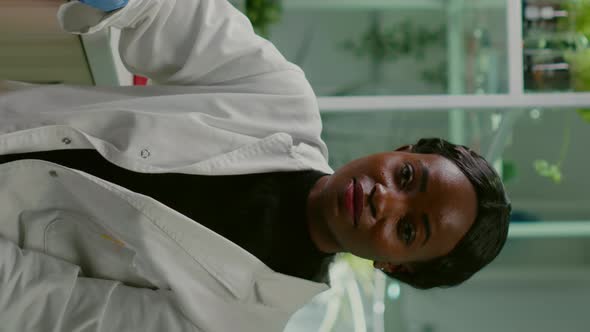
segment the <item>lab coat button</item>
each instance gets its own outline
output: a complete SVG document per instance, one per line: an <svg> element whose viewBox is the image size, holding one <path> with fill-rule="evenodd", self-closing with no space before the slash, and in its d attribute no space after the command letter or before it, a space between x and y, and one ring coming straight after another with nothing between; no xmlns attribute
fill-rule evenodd
<svg viewBox="0 0 590 332"><path fill-rule="evenodd" d="M68 145L73 141L68 137L64 137L62 140L63 143L67 145Z"/></svg>
<svg viewBox="0 0 590 332"><path fill-rule="evenodd" d="M147 159L151 154L149 150L147 149L143 149L141 152L141 157L145 159Z"/></svg>

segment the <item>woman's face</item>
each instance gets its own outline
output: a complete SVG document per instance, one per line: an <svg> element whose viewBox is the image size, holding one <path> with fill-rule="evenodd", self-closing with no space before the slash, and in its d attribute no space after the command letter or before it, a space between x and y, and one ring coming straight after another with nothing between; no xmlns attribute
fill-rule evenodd
<svg viewBox="0 0 590 332"><path fill-rule="evenodd" d="M375 266L391 272L406 263L425 261L448 254L466 233L475 220L477 207L476 193L472 185L455 164L440 155L432 154L419 154L402 151L395 151L372 155L352 161L327 178L318 190L317 210L337 251L345 251L375 261Z"/></svg>

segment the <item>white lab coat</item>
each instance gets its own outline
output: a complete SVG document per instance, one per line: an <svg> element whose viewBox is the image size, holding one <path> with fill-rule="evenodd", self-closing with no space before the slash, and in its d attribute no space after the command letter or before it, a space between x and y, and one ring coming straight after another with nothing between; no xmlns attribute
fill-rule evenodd
<svg viewBox="0 0 590 332"><path fill-rule="evenodd" d="M130 71L149 77L159 85L144 87L85 87L45 86L0 95L0 154L67 149L94 148L112 163L131 170L146 173L169 172L210 175L236 174L314 169L331 174L325 145L320 138L321 124L315 96L300 68L287 62L269 42L255 35L248 20L224 0L131 0L127 7L107 15L74 1L61 7L58 16L64 30L74 33L90 33L110 26L122 29L120 48L121 58ZM79 171L42 161L23 160L0 165L0 331L238 331L242 332L281 331L292 313L328 286L276 273L243 249L157 201Z"/></svg>

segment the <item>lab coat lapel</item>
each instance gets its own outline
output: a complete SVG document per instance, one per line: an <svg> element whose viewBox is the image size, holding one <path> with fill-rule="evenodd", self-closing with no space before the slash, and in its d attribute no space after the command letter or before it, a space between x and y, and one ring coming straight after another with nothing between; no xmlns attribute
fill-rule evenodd
<svg viewBox="0 0 590 332"><path fill-rule="evenodd" d="M327 285L309 281L274 272L254 256L230 241L213 232L201 225L190 220L171 216L175 211L157 208L153 205L145 208L145 212L152 217L155 223L185 249L187 253L196 260L238 299L246 301L257 301L266 306L279 308L284 312L293 313L319 293L328 289ZM223 260L215 259L215 257L223 257Z"/></svg>

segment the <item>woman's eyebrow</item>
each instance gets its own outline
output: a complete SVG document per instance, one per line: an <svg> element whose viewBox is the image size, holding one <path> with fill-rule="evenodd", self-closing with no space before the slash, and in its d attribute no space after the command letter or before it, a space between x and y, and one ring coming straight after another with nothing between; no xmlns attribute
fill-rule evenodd
<svg viewBox="0 0 590 332"><path fill-rule="evenodd" d="M420 192L426 192L429 178L429 173L428 169L421 160L419 163L420 164L421 172L422 175L420 180L420 184L419 188ZM427 214L423 214L422 219L422 221L425 233L425 237L422 246L424 246L429 239L431 235L431 229L429 219Z"/></svg>
<svg viewBox="0 0 590 332"><path fill-rule="evenodd" d="M420 161L419 164L420 162L421 171L422 175L420 180L420 184L419 188L420 192L425 192L427 188L427 185L429 177L429 172L424 163Z"/></svg>
<svg viewBox="0 0 590 332"><path fill-rule="evenodd" d="M423 247L429 239L431 234L431 231L429 219L427 215L425 214L423 214L422 218L422 222L424 227L425 233L425 238L422 244Z"/></svg>

